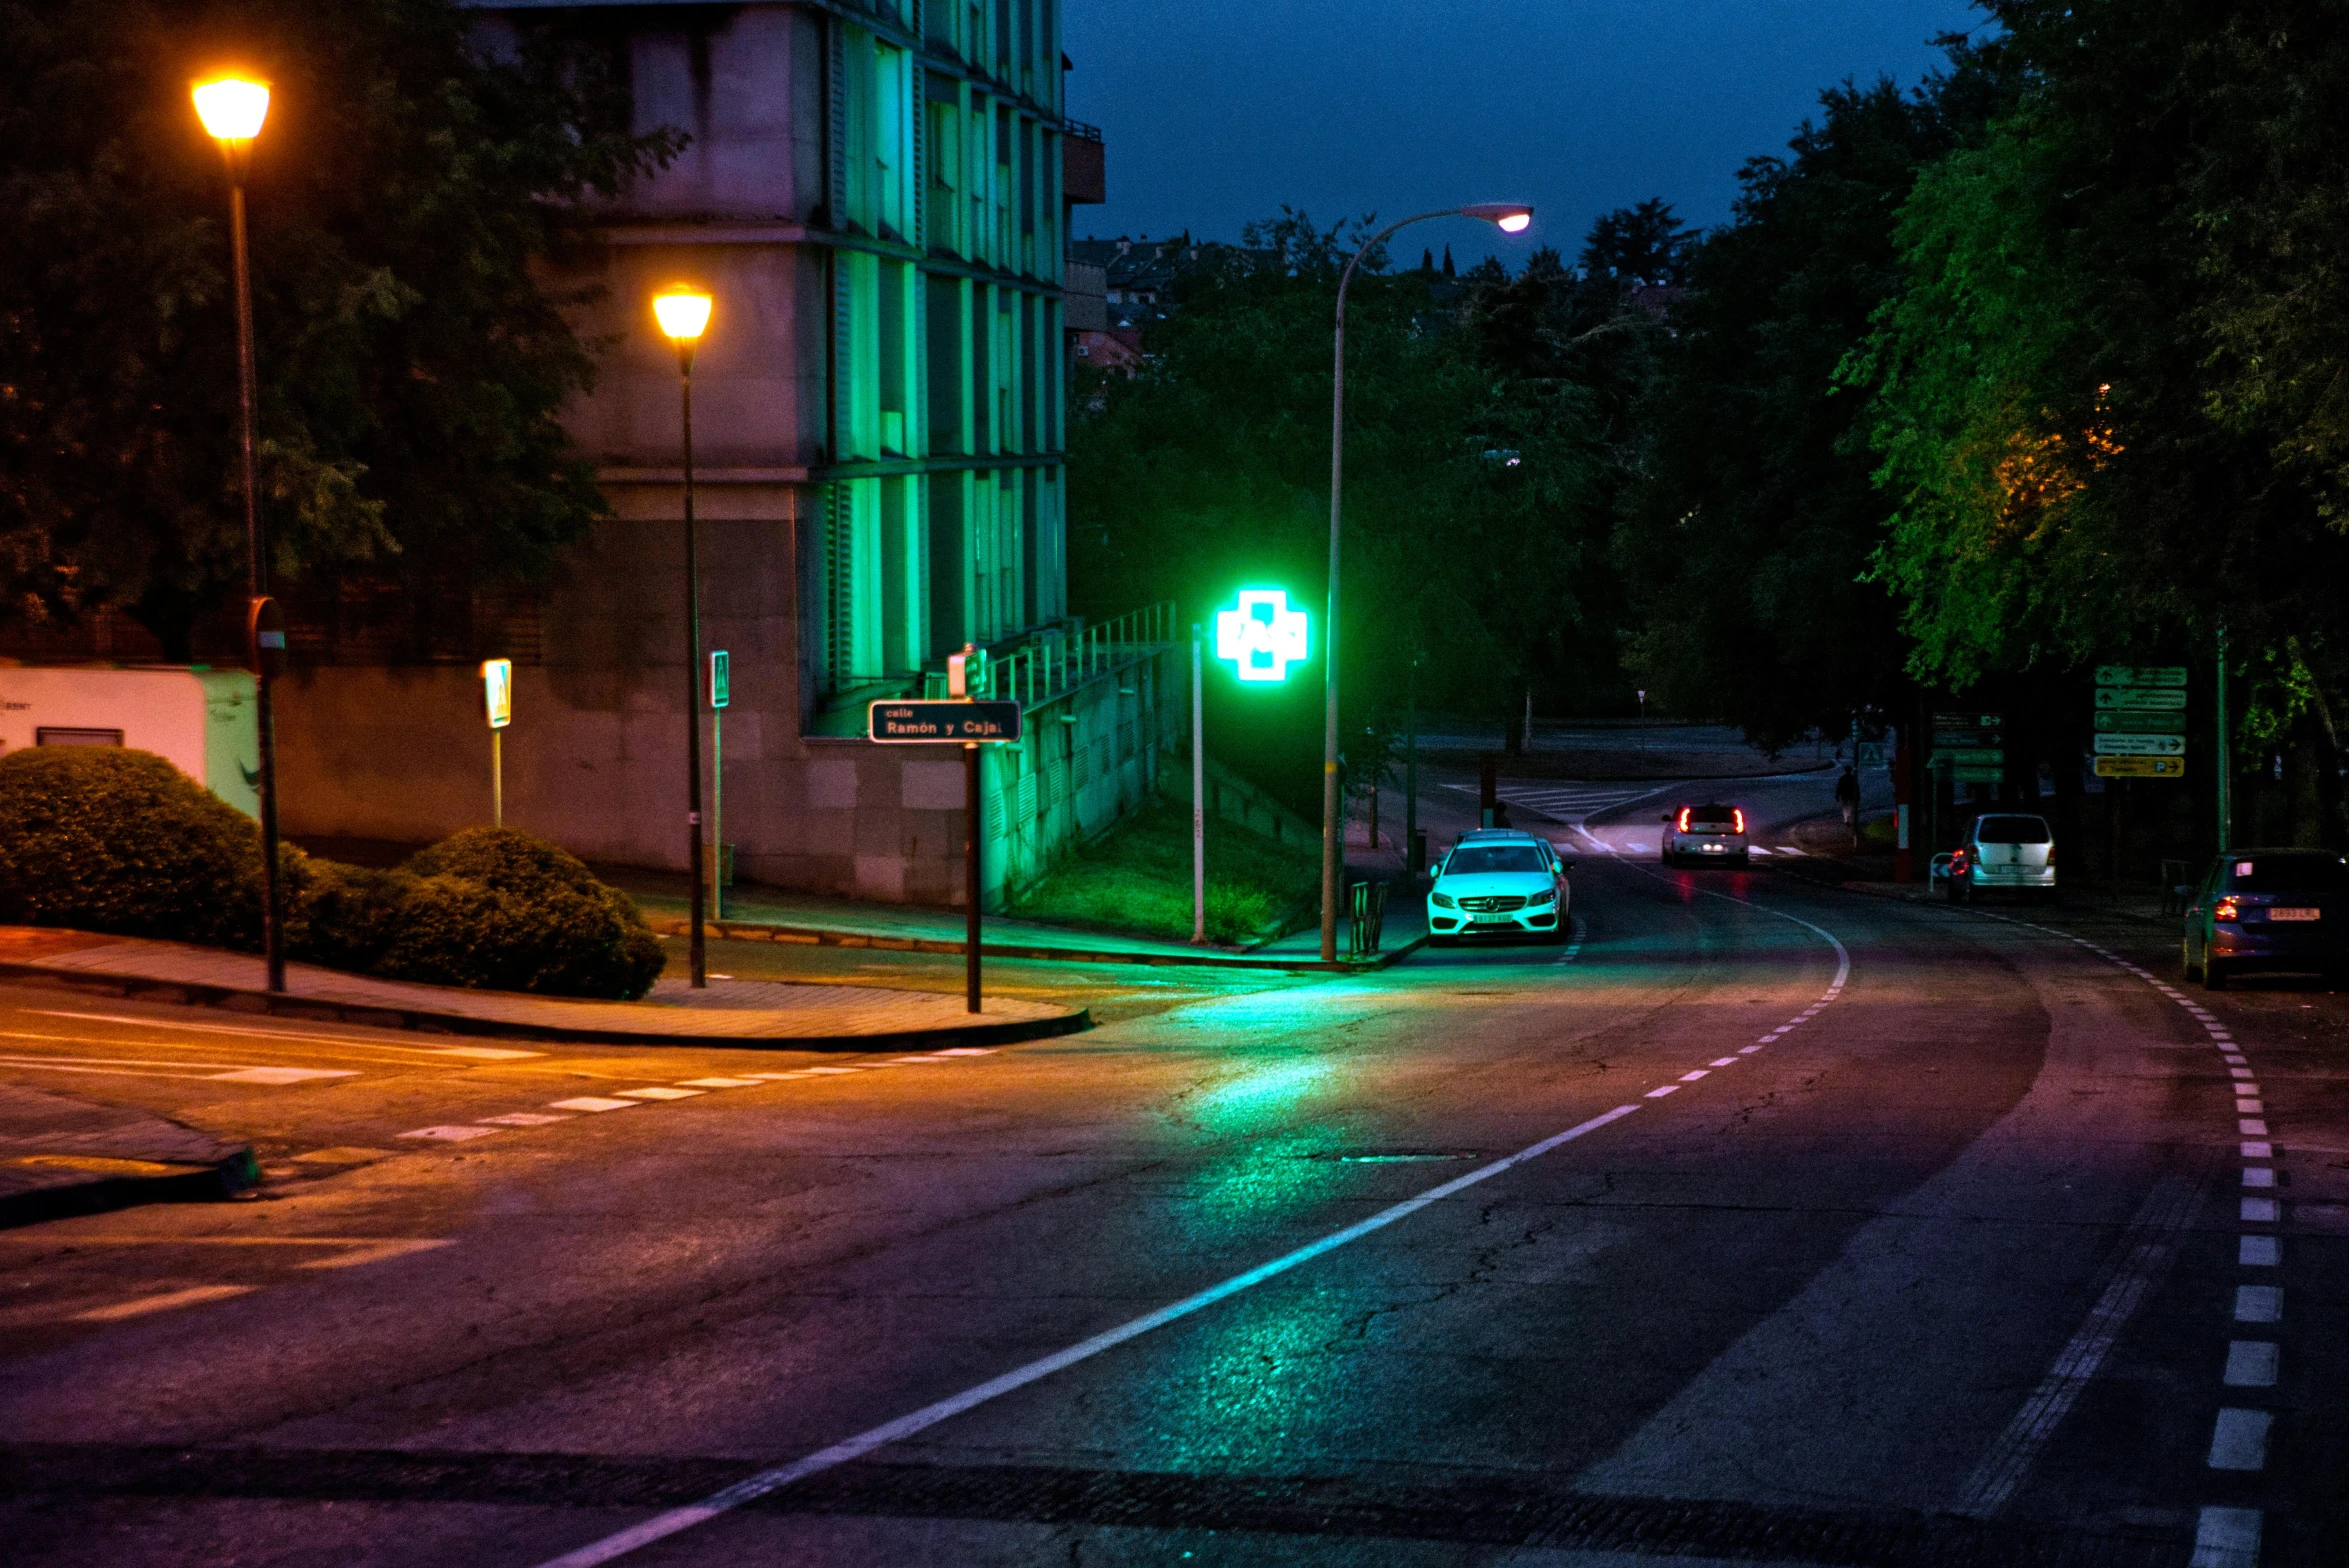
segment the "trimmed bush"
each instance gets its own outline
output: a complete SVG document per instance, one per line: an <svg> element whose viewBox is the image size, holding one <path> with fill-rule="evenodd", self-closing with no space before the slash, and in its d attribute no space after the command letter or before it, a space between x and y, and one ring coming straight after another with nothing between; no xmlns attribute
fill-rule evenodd
<svg viewBox="0 0 2349 1568"><path fill-rule="evenodd" d="M453 836L411 858L400 870L410 879L400 900L391 940L371 969L382 976L464 986L634 999L648 991L666 961L657 941L628 897L595 878L579 860L552 844L512 830L475 828Z"/></svg>
<svg viewBox="0 0 2349 1568"><path fill-rule="evenodd" d="M253 949L260 943L260 839L257 825L153 753L114 747L40 746L0 754L0 922L68 926L94 931Z"/></svg>
<svg viewBox="0 0 2349 1568"><path fill-rule="evenodd" d="M461 832L387 872L316 859L282 845L288 956L351 972L458 986L625 999L643 996L665 964L659 944L627 896L597 880L578 859L550 843L505 829ZM253 950L260 946L261 860L258 826L157 756L119 748L35 747L0 755L0 923L52 925Z"/></svg>

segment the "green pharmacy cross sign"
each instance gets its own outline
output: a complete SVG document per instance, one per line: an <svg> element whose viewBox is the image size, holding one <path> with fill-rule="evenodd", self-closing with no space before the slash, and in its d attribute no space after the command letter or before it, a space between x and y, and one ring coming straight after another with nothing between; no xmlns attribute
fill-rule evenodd
<svg viewBox="0 0 2349 1568"><path fill-rule="evenodd" d="M1286 678L1290 664L1306 659L1308 649L1306 612L1289 607L1284 589L1252 589L1240 591L1237 608L1220 611L1216 617L1216 656L1234 663L1238 679L1247 682L1281 682Z"/></svg>

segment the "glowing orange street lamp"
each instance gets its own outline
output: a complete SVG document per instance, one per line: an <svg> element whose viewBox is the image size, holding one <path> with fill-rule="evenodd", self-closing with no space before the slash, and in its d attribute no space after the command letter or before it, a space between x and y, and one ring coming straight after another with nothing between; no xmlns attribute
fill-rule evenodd
<svg viewBox="0 0 2349 1568"><path fill-rule="evenodd" d="M282 619L267 593L266 557L258 514L254 451L256 382L244 182L252 144L266 120L271 92L265 83L227 74L195 84L191 96L203 128L220 144L230 177L233 276L238 346L242 483L248 547L248 658L256 676L259 776L257 780L264 863L263 937L268 990L285 990L281 879L273 721L273 679L282 669L286 647Z"/></svg>
<svg viewBox="0 0 2349 1568"><path fill-rule="evenodd" d="M685 601L688 750L688 809L691 918L689 945L690 984L698 989L707 985L704 932L706 885L701 803L700 721L704 692L700 678L701 656L698 631L698 575L694 496L691 377L694 353L710 319L713 301L710 295L680 284L656 296L651 303L658 327L675 344L681 387L683 495L686 595Z"/></svg>
<svg viewBox="0 0 2349 1568"><path fill-rule="evenodd" d="M1358 263L1402 227L1434 218L1460 216L1489 221L1508 234L1523 233L1532 221L1533 207L1520 203L1478 203L1411 216L1389 225L1360 246L1342 273L1337 295L1334 340L1328 608L1324 634L1325 710L1320 952L1324 962L1335 962L1337 912L1341 893L1343 825L1338 785L1340 544L1342 511L1343 413L1345 349L1345 306L1348 287Z"/></svg>

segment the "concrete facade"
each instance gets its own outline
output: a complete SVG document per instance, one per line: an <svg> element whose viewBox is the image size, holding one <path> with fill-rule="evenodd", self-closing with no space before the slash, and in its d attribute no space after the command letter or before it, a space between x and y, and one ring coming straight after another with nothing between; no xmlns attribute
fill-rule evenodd
<svg viewBox="0 0 2349 1568"><path fill-rule="evenodd" d="M547 281L578 298L581 335L613 344L594 392L566 416L615 508L525 617L476 617L468 657L435 663L337 655L323 636L303 638L279 707L286 824L296 834L430 840L488 815L488 743L472 656L515 660L514 722L505 739L506 820L597 860L684 866L686 705L703 684L685 656L680 395L675 354L650 317L652 294L685 282L716 300L692 373L703 648L730 652L734 696L723 720L723 828L741 880L925 904L961 900L962 787L958 754L862 742L866 703L935 688L946 653L975 643L1024 676L1030 739L989 759L990 902L1141 799L1186 710L1166 612L1090 629L1067 617L1063 455L1066 367L1061 286L1067 223L1058 0L835 0L709 5L620 0L584 5L499 0L477 6L481 46L495 51L536 25L592 26L626 52L638 130L676 128L690 139L681 157L600 213L603 246L582 269ZM1099 133L1075 126L1081 186L1100 183Z"/></svg>

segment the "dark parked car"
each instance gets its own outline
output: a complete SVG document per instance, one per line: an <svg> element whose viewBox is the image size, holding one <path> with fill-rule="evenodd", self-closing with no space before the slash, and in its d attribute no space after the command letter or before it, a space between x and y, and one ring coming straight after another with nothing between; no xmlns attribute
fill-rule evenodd
<svg viewBox="0 0 2349 1568"><path fill-rule="evenodd" d="M2332 974L2342 968L2349 946L2349 860L2331 852L2303 850L2239 850L2220 855L2200 883L2187 891L2181 961L2187 978L2200 978L2208 989L2222 989L2231 978L2254 970Z"/></svg>

